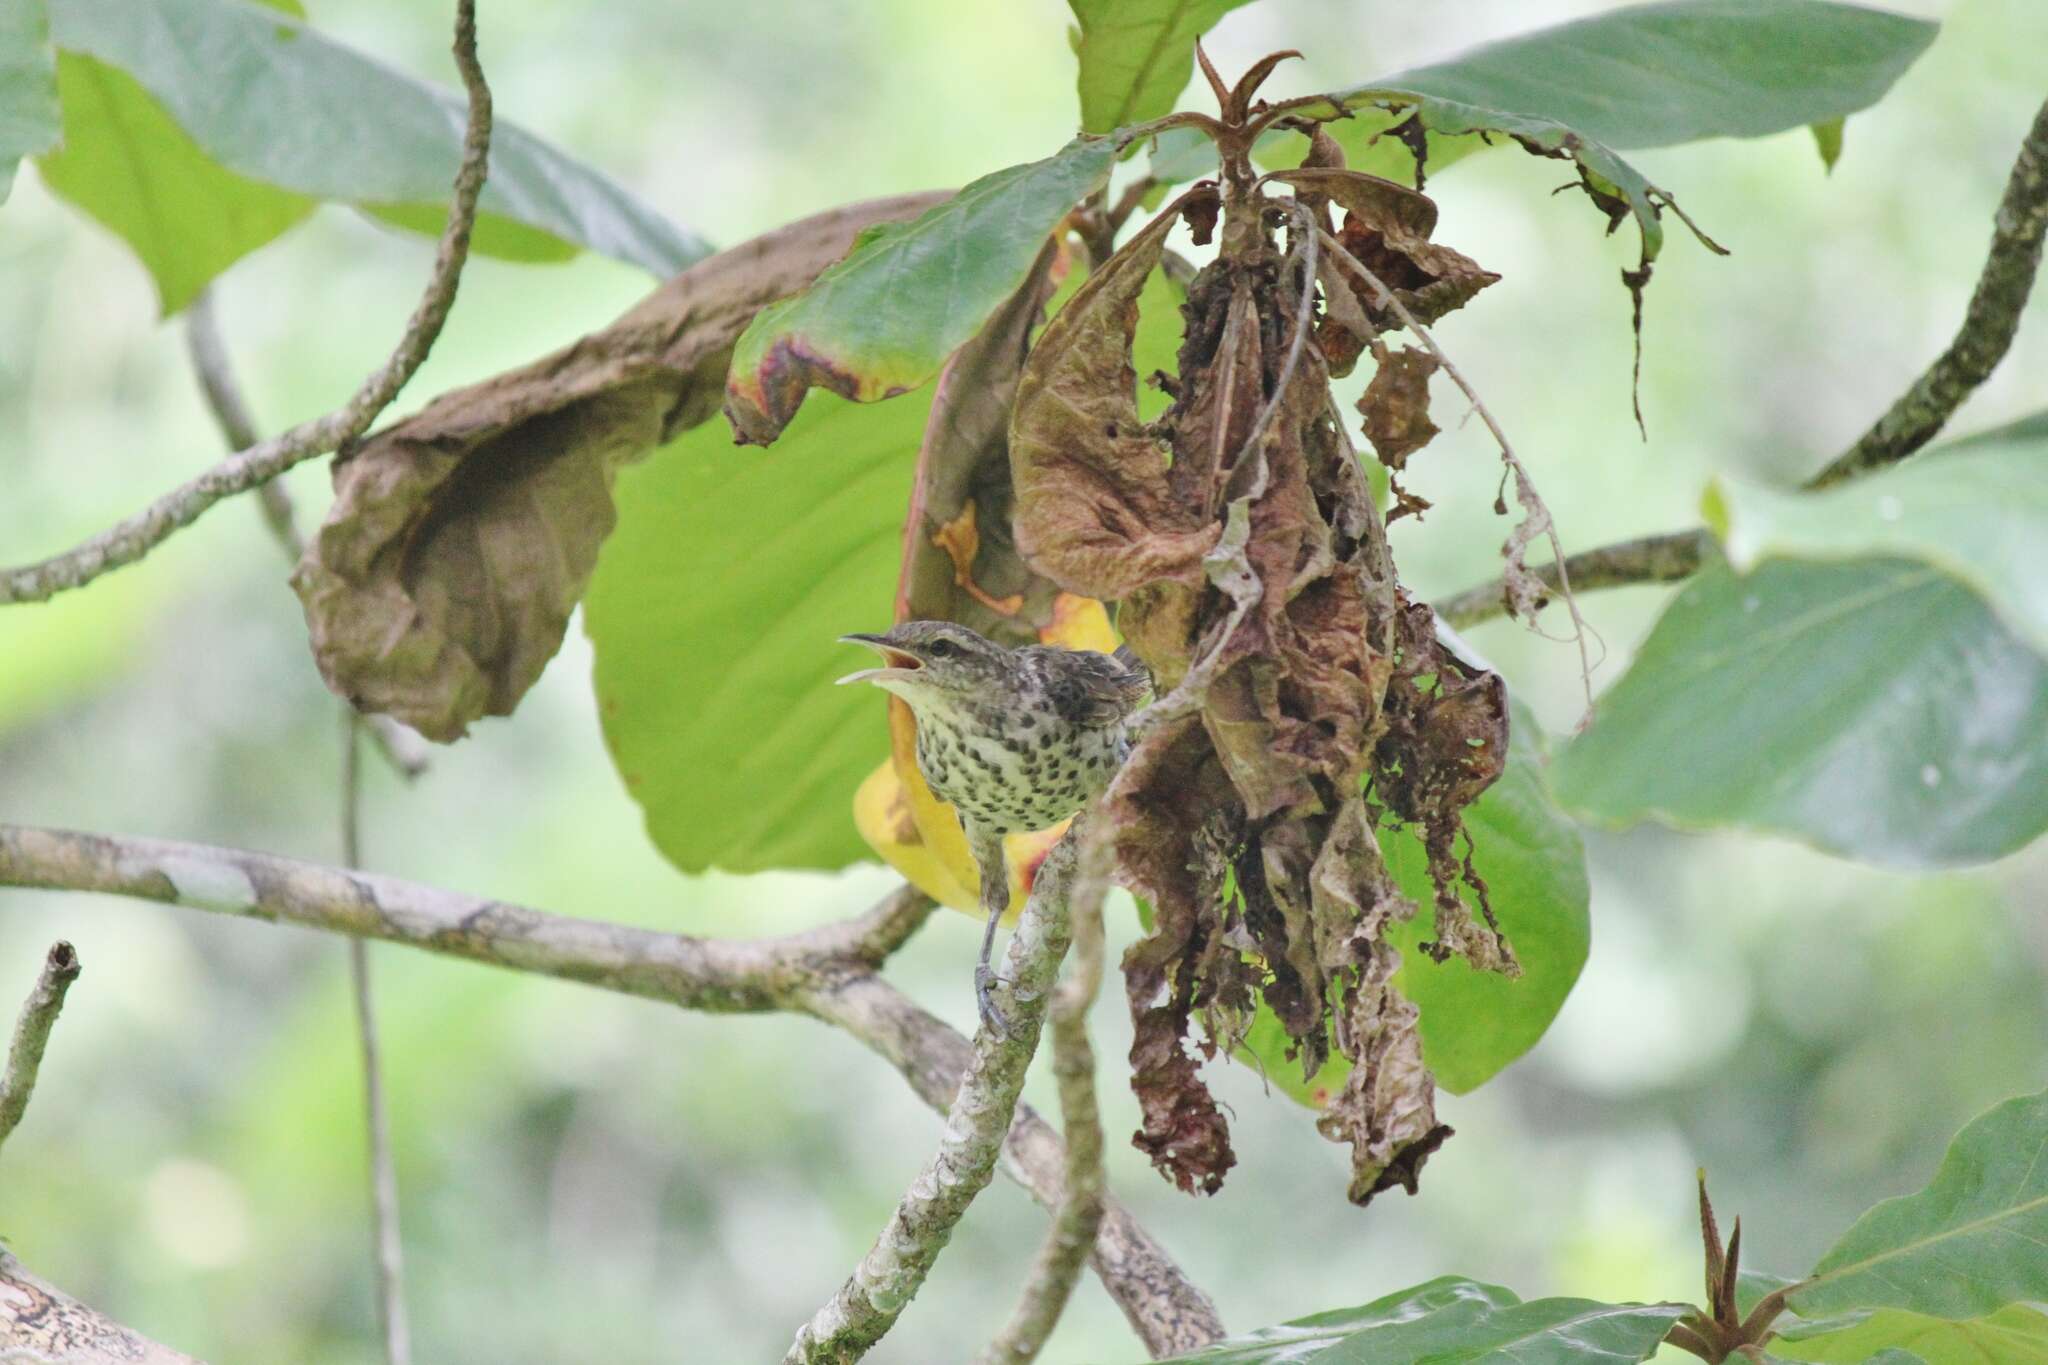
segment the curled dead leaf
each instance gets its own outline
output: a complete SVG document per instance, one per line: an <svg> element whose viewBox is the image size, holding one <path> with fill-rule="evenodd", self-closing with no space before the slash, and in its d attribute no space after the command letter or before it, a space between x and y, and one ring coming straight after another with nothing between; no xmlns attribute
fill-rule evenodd
<svg viewBox="0 0 2048 1365"><path fill-rule="evenodd" d="M1273 178L1347 211L1337 236L1348 252L1386 284L1415 317L1426 326L1462 306L1500 278L1461 253L1430 240L1438 219L1435 203L1419 192L1383 178L1347 169L1307 167L1275 174ZM1401 327L1399 319L1376 299L1376 291L1340 264L1333 269L1349 285L1375 332Z"/></svg>
<svg viewBox="0 0 2048 1365"><path fill-rule="evenodd" d="M390 714L435 740L452 741L483 715L508 715L557 650L615 518L610 489L616 468L717 413L732 343L760 306L798 289L846 251L863 226L912 218L946 196L926 194L871 201L823 213L713 256L675 277L614 324L530 365L440 397L421 412L378 433L334 463L335 500L294 573L317 663L329 686L363 711Z"/></svg>

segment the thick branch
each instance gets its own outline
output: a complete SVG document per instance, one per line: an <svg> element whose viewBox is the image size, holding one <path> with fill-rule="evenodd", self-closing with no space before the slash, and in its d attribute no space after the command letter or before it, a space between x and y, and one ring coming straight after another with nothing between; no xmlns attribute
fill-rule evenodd
<svg viewBox="0 0 2048 1365"><path fill-rule="evenodd" d="M31 1365L60 1362L64 1365L200 1365L195 1359L146 1339L74 1299L27 1271L13 1256L0 1249L0 1363L18 1361Z"/></svg>
<svg viewBox="0 0 2048 1365"><path fill-rule="evenodd" d="M418 368L433 345L452 306L468 251L478 198L486 176L492 119L491 97L476 56L473 0L458 0L454 53L468 96L469 106L460 165L455 178L451 206L429 281L394 351L340 409L250 446L152 503L148 508L78 546L42 562L0 572L0 603L45 600L140 558L223 499L264 484L305 459L344 448L362 435Z"/></svg>
<svg viewBox="0 0 2048 1365"><path fill-rule="evenodd" d="M1096 1061L1087 1031L1087 1016L1101 985L1104 951L1103 903L1108 883L1105 866L1110 849L1097 837L1088 841L1072 898L1071 913L1073 945L1068 975L1054 993L1050 1014L1053 1062L1067 1147L1060 1201L1010 1321L980 1357L977 1365L1026 1365L1037 1357L1066 1308L1103 1219L1105 1187L1103 1164L1104 1139L1095 1089Z"/></svg>
<svg viewBox="0 0 2048 1365"><path fill-rule="evenodd" d="M897 1068L928 1107L947 1111L972 1055L968 1040L877 976L874 969L915 932L934 906L907 886L860 918L781 938L735 941L699 939L563 917L387 878L207 846L0 825L0 885L115 894L392 942L698 1009L717 1011L798 1010L844 1029ZM1098 1272L1150 1352L1160 1355L1194 1350L1224 1335L1209 1300L1120 1205L1110 1200L1092 1258ZM1060 1139L1041 1118L1021 1107L1004 1144L1004 1169L1048 1209L1060 1201L1064 1155Z"/></svg>
<svg viewBox="0 0 2048 1365"><path fill-rule="evenodd" d="M1948 348L1856 443L1811 478L1805 487L1816 490L1897 463L1932 441L1963 401L1992 373L2010 348L2037 275L2048 227L2048 103L2043 104L2021 145L1994 220L1992 243L1957 335ZM1568 557L1563 564L1574 589L1679 581L1699 569L1712 536L1700 528L1601 547ZM1497 580L1455 594L1436 605L1439 615L1456 627L1507 613L1505 581ZM1559 582L1555 563L1536 571L1553 590Z"/></svg>
<svg viewBox="0 0 2048 1365"><path fill-rule="evenodd" d="M352 872L268 855L150 839L115 839L55 830L0 825L0 885L115 894L412 946L709 1011L754 1012L786 1008L815 973L831 968L874 967L907 938L931 907L922 895L905 887L861 918L789 936L748 940L705 939L559 916L366 872Z"/></svg>
<svg viewBox="0 0 2048 1365"><path fill-rule="evenodd" d="M21 1120L33 1090L50 1033L61 1010L70 985L80 975L81 965L72 944L60 940L49 949L41 972L22 1009L15 1028L4 1071L0 1073L0 1144L4 1142Z"/></svg>
<svg viewBox="0 0 2048 1365"><path fill-rule="evenodd" d="M1044 1021L1046 1001L1069 943L1068 901L1082 821L1077 821L1041 864L1006 955L996 1011L1005 1024L999 1032L984 1019L973 1041L973 1053L947 1116L938 1149L920 1170L876 1241L838 1292L799 1330L784 1365L856 1361L888 1332L919 1289L970 1203L992 1179Z"/></svg>
<svg viewBox="0 0 2048 1365"><path fill-rule="evenodd" d="M2037 274L2048 229L2048 102L2043 103L2022 143L1996 213L1990 250L1955 339L1927 370L1856 443L1809 481L1808 488L1822 488L1897 462L1921 448L1939 432L1963 401L1993 372L2012 344Z"/></svg>

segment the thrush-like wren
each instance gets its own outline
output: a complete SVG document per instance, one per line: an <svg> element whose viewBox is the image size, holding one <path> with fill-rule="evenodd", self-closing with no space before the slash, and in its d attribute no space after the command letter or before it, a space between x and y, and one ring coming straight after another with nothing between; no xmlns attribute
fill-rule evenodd
<svg viewBox="0 0 2048 1365"><path fill-rule="evenodd" d="M915 715L917 763L932 793L956 809L975 858L987 921L975 978L981 1020L1001 1035L1006 1023L990 1001L993 935L1010 897L1002 835L1044 829L1078 812L1105 789L1128 753L1127 721L1150 687L1148 675L1126 648L1112 655L1045 645L1006 648L955 622L920 620L900 624L884 635L852 634L840 639L877 649L886 666L848 674L839 683L871 682L903 698Z"/></svg>

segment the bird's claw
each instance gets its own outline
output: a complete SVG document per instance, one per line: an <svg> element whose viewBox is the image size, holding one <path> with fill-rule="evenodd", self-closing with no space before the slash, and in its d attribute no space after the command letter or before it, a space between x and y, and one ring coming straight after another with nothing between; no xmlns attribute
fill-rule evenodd
<svg viewBox="0 0 2048 1365"><path fill-rule="evenodd" d="M1007 1041L1010 1036L1006 1020L994 1003L992 997L992 986L1000 980L985 962L978 965L975 976L975 992L981 1024L999 1039Z"/></svg>

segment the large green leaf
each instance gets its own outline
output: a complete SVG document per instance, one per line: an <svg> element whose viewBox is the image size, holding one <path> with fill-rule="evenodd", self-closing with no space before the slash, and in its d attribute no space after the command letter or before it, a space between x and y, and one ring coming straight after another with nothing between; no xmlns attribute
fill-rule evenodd
<svg viewBox="0 0 2048 1365"><path fill-rule="evenodd" d="M11 0L0 8L0 203L6 199L21 156L42 152L57 141L60 125L54 62L56 57L49 35L46 0Z"/></svg>
<svg viewBox="0 0 2048 1365"><path fill-rule="evenodd" d="M363 206L408 226L438 231L459 156L466 101L455 92L411 79L321 35L289 12L234 0L51 0L52 31L59 48L87 54L134 77L205 156L233 174L300 195ZM482 195L476 249L519 257L560 256L573 247L589 248L666 276L709 253L704 243L656 214L610 180L501 118L494 126L489 179Z"/></svg>
<svg viewBox="0 0 2048 1365"><path fill-rule="evenodd" d="M233 173L206 156L146 91L124 72L86 55L61 53L58 68L66 137L62 149L39 158L39 171L49 188L124 239L154 279L164 314L179 312L215 275L301 221L315 206L315 201Z"/></svg>
<svg viewBox="0 0 2048 1365"><path fill-rule="evenodd" d="M775 440L814 385L865 403L909 391L925 383L1021 284L1055 228L1077 202L1105 183L1116 151L1112 140L1083 136L1050 158L985 175L908 225L887 225L864 233L848 257L821 274L809 289L762 310L736 344L729 380L727 414L746 439L763 443Z"/></svg>
<svg viewBox="0 0 2048 1365"><path fill-rule="evenodd" d="M1892 1308L1944 1319L1977 1319L2024 1301L2048 1301L2048 1091L2003 1102L1971 1122L1954 1139L1931 1183L1919 1193L1882 1202L1868 1211L1833 1247L1790 1300L1793 1309L1808 1318L1864 1308Z"/></svg>
<svg viewBox="0 0 2048 1365"><path fill-rule="evenodd" d="M1465 1362L1513 1361L1520 1365L1597 1365L1601 1362L1640 1362L1653 1354L1672 1323L1687 1310L1681 1305L1604 1304L1586 1300L1558 1298L1521 1303L1508 1289L1446 1276L1355 1308L1326 1312L1227 1340L1194 1354L1173 1358L1167 1365L1409 1365L1461 1365Z"/></svg>
<svg viewBox="0 0 2048 1365"><path fill-rule="evenodd" d="M1191 74L1195 41L1225 14L1248 0L1068 0L1078 25L1073 41L1079 65L1077 83L1084 131L1101 133L1150 120L1170 112Z"/></svg>
<svg viewBox="0 0 2048 1365"><path fill-rule="evenodd" d="M1414 160L1398 140L1381 135L1398 122L1418 114L1428 139L1429 168L1435 171L1485 146L1481 131L1524 138L1549 151L1563 151L1621 192L1643 228L1646 254L1656 256L1660 243L1649 184L1616 150L1662 146L1721 136L1753 137L1841 119L1876 102L1932 41L1937 25L1864 7L1813 0L1676 0L1672 3L1634 6L1517 36L1438 62L1386 76L1340 94L1357 116L1329 127L1357 168L1406 179ZM1275 164L1299 160L1303 143L1295 137L1271 149Z"/></svg>
<svg viewBox="0 0 2048 1365"><path fill-rule="evenodd" d="M1813 0L1676 0L1672 3L1636 5L1489 44L1443 62L1413 68L1372 83L1441 102L1548 118L1617 150L1673 145L1711 137L1757 137L1841 117L1875 104L1931 43L1939 25L1871 8Z"/></svg>
<svg viewBox="0 0 2048 1365"><path fill-rule="evenodd" d="M619 522L603 549L585 600L585 626L595 646L595 688L607 743L660 851L682 869L839 868L869 855L852 822L850 802L859 782L889 753L885 710L871 688L834 688L832 679L857 665L837 635L887 627L892 609L904 511L931 394L927 391L903 402L866 406L819 394L766 452L735 448L723 422L706 422L617 476Z"/></svg>
<svg viewBox="0 0 2048 1365"><path fill-rule="evenodd" d="M1795 1340L1781 1339L1771 1342L1771 1352L1788 1359L1836 1365L1859 1365L1881 1358L1886 1350L1908 1351L1927 1365L2039 1365L2048 1359L2048 1316L2035 1308L2016 1304L1984 1317L1955 1321L1892 1309L1872 1313L1854 1325L1819 1335L1803 1335Z"/></svg>
<svg viewBox="0 0 2048 1365"><path fill-rule="evenodd" d="M1564 749L1552 771L1553 784L1564 806L1587 819L1618 824L1648 817L1683 827L1734 827L1788 835L1845 855L1894 866L1938 866L1992 859L2019 848L2048 826L2048 664L2007 631L1975 595L1939 571L1915 562L1873 560L1844 563L1767 562L1746 579L1717 564L1699 575L1668 607L1626 675L1602 696L1592 727Z"/></svg>
<svg viewBox="0 0 2048 1365"><path fill-rule="evenodd" d="M1424 847L1412 831L1381 830L1382 853L1402 892L1423 908L1414 920L1394 927L1390 937L1404 955L1394 983L1419 1009L1424 1058L1445 1090L1464 1094L1484 1083L1533 1046L1555 1017L1584 967L1590 944L1589 887L1582 844L1574 823L1558 809L1545 784L1540 726L1518 702L1512 709L1509 760L1503 775L1465 815L1476 869L1489 885L1491 904L1524 970L1518 979L1474 970L1459 957L1439 964L1420 951L1419 944L1432 936L1431 889ZM1290 1040L1276 1016L1262 1006L1244 1043L1270 1081L1292 1097L1315 1108L1341 1087L1351 1064L1335 1052L1314 1077L1303 1079L1299 1064L1285 1059Z"/></svg>
<svg viewBox="0 0 2048 1365"><path fill-rule="evenodd" d="M1882 556L1922 560L1961 580L1985 599L2008 627L2048 655L2048 476L2048 438L2033 441L1983 442L1932 452L1873 475L1818 492L1780 491L1720 478L1708 490L1704 508L1732 565L1743 572L1772 557L1833 560Z"/></svg>

